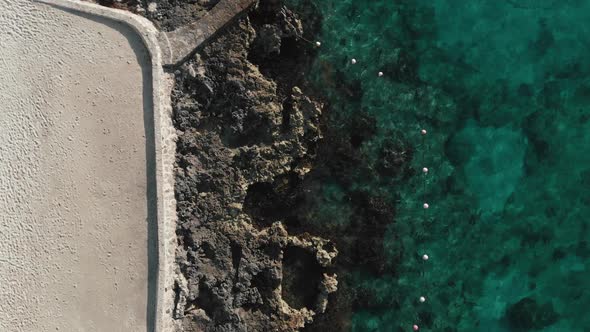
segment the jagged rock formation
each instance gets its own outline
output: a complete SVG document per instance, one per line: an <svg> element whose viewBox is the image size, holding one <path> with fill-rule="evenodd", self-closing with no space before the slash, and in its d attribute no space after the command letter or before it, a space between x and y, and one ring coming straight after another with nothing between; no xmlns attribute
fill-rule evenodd
<svg viewBox="0 0 590 332"><path fill-rule="evenodd" d="M178 203L178 282L176 286L177 298L173 316L182 321L180 331L296 331L312 321L315 314L326 311L328 294L337 290L336 276L328 271L338 251L330 241L306 234L290 236L276 215L288 202L276 202L268 192L277 182L301 181L315 155L315 148L321 136L320 123L322 104L306 96L298 86L313 48L300 38L303 32L302 24L292 12L271 1L267 1L212 42L175 72L176 84L173 94L174 119L178 129L177 176L176 195ZM291 75L279 75L284 70L290 71Z"/></svg>

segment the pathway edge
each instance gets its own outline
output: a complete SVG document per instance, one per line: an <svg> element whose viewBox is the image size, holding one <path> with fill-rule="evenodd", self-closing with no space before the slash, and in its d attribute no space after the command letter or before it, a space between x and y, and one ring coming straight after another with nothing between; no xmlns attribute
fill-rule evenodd
<svg viewBox="0 0 590 332"><path fill-rule="evenodd" d="M176 131L172 122L172 110L170 97L173 81L171 75L164 72L162 65L162 53L157 37L159 32L149 20L126 11L106 7L91 3L71 0L33 0L36 2L110 19L124 24L131 28L138 35L150 54L151 59L152 99L153 103L155 151L156 162L157 222L158 269L157 277L156 314L154 332L166 332L173 331L174 325L172 317L170 313L173 306L174 297L172 288L175 279L174 262L176 242L175 226L176 222L176 203L174 193L174 168L176 145Z"/></svg>

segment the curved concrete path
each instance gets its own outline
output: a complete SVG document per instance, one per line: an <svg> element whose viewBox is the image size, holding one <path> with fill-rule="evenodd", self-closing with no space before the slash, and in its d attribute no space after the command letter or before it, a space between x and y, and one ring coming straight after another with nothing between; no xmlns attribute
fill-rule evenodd
<svg viewBox="0 0 590 332"><path fill-rule="evenodd" d="M152 26L123 12L114 12L94 6L58 1L68 9L22 0L0 0L0 331L164 331L168 329L165 311L172 299L165 287L172 284L168 257L172 257L174 213L172 166L174 158L173 130L170 122L157 44Z"/></svg>

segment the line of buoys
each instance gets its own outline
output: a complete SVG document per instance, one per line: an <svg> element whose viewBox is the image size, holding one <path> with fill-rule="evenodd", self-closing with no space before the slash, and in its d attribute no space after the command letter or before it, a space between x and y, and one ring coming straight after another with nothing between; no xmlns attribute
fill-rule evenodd
<svg viewBox="0 0 590 332"><path fill-rule="evenodd" d="M425 138L428 133L426 129L420 129L420 133L423 138L423 142L422 146L423 150L425 149ZM421 257L424 262L428 261L430 258L427 253L423 253ZM425 303L428 299L424 296L419 296L418 299L419 303ZM412 327L413 331L419 331L420 329L419 325L413 323ZM429 168L423 166L422 171L425 176L429 173ZM424 202L422 206L425 211L429 209L430 207L429 203ZM350 58L350 64L355 65L358 63L356 58ZM377 74L378 77L383 77L384 73L380 70ZM426 179L424 179L424 194L425 196L426 183ZM317 41L316 44L317 48L321 46L321 42ZM424 150L422 152L422 162L424 162Z"/></svg>
<svg viewBox="0 0 590 332"><path fill-rule="evenodd" d="M424 163L425 159L425 146L426 148L425 138L427 134L428 133L426 129L421 129L420 132L423 138L422 141L422 163ZM425 166L421 169L425 177L429 172L429 169ZM429 255L425 253L421 256L423 261L428 261L430 257L429 256ZM424 296L420 296L419 298L419 302L421 303L425 303L426 301L426 297ZM424 199L426 196L426 178L424 178ZM425 211L426 210L431 206L427 203L423 203L423 207ZM413 330L415 331L419 331L420 327L416 324L413 325Z"/></svg>

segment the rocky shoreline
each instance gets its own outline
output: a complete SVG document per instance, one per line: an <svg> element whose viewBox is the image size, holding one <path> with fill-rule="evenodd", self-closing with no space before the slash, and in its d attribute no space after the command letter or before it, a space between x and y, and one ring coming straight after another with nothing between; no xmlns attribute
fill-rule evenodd
<svg viewBox="0 0 590 332"><path fill-rule="evenodd" d="M175 75L174 108L178 134L176 195L179 205L176 305L170 309L183 331L369 331L419 329L446 331L482 329L532 329L581 330L590 325L583 309L589 298L575 295L587 285L582 262L588 257L588 226L580 222L590 213L585 204L589 171L582 160L589 141L585 128L589 86L583 75L590 67L584 59L588 46L575 40L584 30L567 22L585 22L590 4L562 2L517 6L510 2L462 4L439 1L388 1L262 0L196 51L190 61L170 70ZM162 31L171 31L197 20L218 2L205 0L99 0L147 16Z"/></svg>
<svg viewBox="0 0 590 332"><path fill-rule="evenodd" d="M199 50L197 54L179 67L170 69L176 79L172 94L174 121L178 135L176 166L176 196L179 221L177 227L178 240L176 298L171 313L179 322L179 331L341 331L350 329L353 309L357 306L370 306L371 299L357 292L350 279L336 277L345 274L354 266L362 266L372 273L380 273L392 267L386 266L382 243L387 224L394 218L394 209L388 200L365 190L353 190L345 198L351 205L344 222L319 220L310 210L317 205L327 175L346 188L358 170L366 171L367 176L404 176L412 155L395 146L383 148L383 163L376 168L367 164L358 147L376 132L375 120L362 114L336 126L329 125L330 105L308 79L318 49L314 41L321 24L321 18L310 1L303 1L296 13L279 0L262 0L256 6ZM162 31L174 30L191 20L186 15L211 9L215 1L198 1L192 4L178 4L171 0L148 3L104 0L106 5L127 9L146 16ZM353 102L359 98L354 83L341 81L339 71L327 65L321 74L344 99Z"/></svg>
<svg viewBox="0 0 590 332"><path fill-rule="evenodd" d="M277 186L292 186L292 181L302 181L315 157L315 148L322 135L319 127L323 105L305 95L298 85L305 84L304 77L313 47L303 40L303 25L294 13L277 3L263 2L246 17L238 21L175 72L176 84L173 94L175 121L179 134L177 157L177 175L176 194L178 203L179 223L177 231L179 240L178 261L182 281L177 284L177 300L174 316L183 320L184 330L239 331L297 331L313 320L314 315L326 311L328 294L337 289L336 275L327 271L338 252L329 240L309 235L291 236L280 218L282 207L275 192Z"/></svg>

